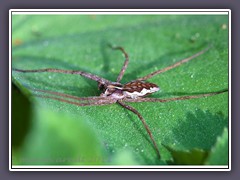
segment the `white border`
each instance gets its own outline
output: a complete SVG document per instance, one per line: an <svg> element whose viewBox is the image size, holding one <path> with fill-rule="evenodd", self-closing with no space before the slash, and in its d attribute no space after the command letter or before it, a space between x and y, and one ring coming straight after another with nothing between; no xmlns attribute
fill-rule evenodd
<svg viewBox="0 0 240 180"><path fill-rule="evenodd" d="M11 84L12 78L12 65L11 61L12 61L11 53L12 49L11 50L12 45L11 36L12 32L11 31L11 9L9 12L9 169L10 171L12 167L11 166L12 162L11 164L12 157L11 156L12 150L11 143L12 145L11 140L11 126L12 128L11 124L12 116L11 112L12 108L11 104L12 100L12 94L11 96L12 88Z"/></svg>
<svg viewBox="0 0 240 180"><path fill-rule="evenodd" d="M134 166L67 166L61 165L57 166L56 165L52 166L13 166L13 168L26 168L24 169L12 169L12 171L59 171L106 171L229 171L225 169L219 169L222 168L227 168L227 166L182 166L184 165L178 166L153 166L149 165L141 166L140 165ZM37 169L29 169L31 168L39 168ZM115 169L117 168L125 168L123 169ZM76 169L78 168L85 168L83 169ZM139 168L137 169L131 169L133 168ZM72 168L77 168L75 169L70 169ZM99 169L101 168L106 168L104 169ZM113 168L111 169L106 169L108 168ZM49 169L44 169L44 168L48 168ZM95 169L90 169L90 168L94 168Z"/></svg>
<svg viewBox="0 0 240 180"><path fill-rule="evenodd" d="M13 15L22 14L33 14L31 15L38 14L50 14L54 15L65 14L71 15L80 14L85 14L83 15L90 14L95 14L108 15L114 14L129 15L129 14L133 15L133 14L137 15L141 14L148 15L155 15L155 14L159 15L163 14L168 15L207 15L211 14L218 15L226 15L228 14L230 10L228 9L177 9L75 9L57 9L59 10L53 9L40 9L36 10L20 9L21 10L15 9L11 9ZM16 12L13 11L18 11Z"/></svg>
<svg viewBox="0 0 240 180"><path fill-rule="evenodd" d="M231 169L231 10L229 9L166 9L56 9L10 9L9 12L9 170L12 171L230 171ZM19 14L42 14L40 15L47 14L55 15L60 14L67 14L71 15L78 14L102 14L100 15L109 14L117 14L121 15L126 14L137 15L141 14L148 15L152 15L156 14L159 15L163 14L168 15L229 15L229 166L172 166L115 166L15 166L17 165L12 166L11 163L12 158L11 155L11 104L11 91L12 93L11 82L12 78L11 51L12 44L11 39L11 19L12 15L17 15ZM125 168L123 169L115 169L117 168ZM138 169L131 169L133 168L140 168ZM148 12L142 12L146 10ZM84 168L82 169L76 169L78 168ZM99 169L104 168L106 169ZM112 168L114 169L107 169Z"/></svg>
<svg viewBox="0 0 240 180"><path fill-rule="evenodd" d="M232 128L231 123L231 119L232 121L231 116L231 91L232 93L231 88L231 10L229 10L229 46L228 53L229 71L228 69L229 75L228 73L229 77L229 120L228 118L229 122L229 130L228 134L229 138L228 137L229 141L229 170L231 170L231 140L232 142L231 135L231 126Z"/></svg>

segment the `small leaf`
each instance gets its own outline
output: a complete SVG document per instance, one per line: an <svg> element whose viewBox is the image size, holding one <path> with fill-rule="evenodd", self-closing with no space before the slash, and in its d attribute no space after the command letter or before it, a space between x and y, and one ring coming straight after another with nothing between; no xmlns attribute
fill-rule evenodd
<svg viewBox="0 0 240 180"><path fill-rule="evenodd" d="M229 129L225 128L221 136L219 136L215 145L212 149L206 162L207 165L228 165L229 161L229 156L228 141L228 130Z"/></svg>
<svg viewBox="0 0 240 180"><path fill-rule="evenodd" d="M169 164L176 165L203 165L203 164L205 160L208 155L208 152L203 150L198 149L194 149L189 151L178 151L168 147L165 147L171 152L173 159L173 161L170 161Z"/></svg>
<svg viewBox="0 0 240 180"><path fill-rule="evenodd" d="M173 129L172 133L173 133L171 137L174 139L166 139L164 140L164 144L166 145L172 142L173 142L171 146L179 150L190 150L195 148L209 151L215 145L217 138L217 137L221 135L224 128L228 126L228 122L227 118L223 118L222 115L214 114L213 114L208 111L205 112L199 109L196 109L195 111L187 113L185 119L178 120L179 124Z"/></svg>

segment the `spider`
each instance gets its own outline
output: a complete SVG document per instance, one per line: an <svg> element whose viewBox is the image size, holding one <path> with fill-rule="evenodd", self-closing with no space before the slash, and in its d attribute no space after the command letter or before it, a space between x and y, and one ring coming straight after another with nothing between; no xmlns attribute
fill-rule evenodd
<svg viewBox="0 0 240 180"><path fill-rule="evenodd" d="M181 60L169 66L151 73L145 76L132 81L125 84L120 83L127 68L129 61L129 57L123 47L119 46L109 46L115 50L119 50L124 54L125 60L120 72L115 83L106 79L93 74L82 71L74 70L67 70L51 68L30 70L25 70L13 68L13 72L14 71L25 73L30 73L51 72L55 73L76 74L92 80L98 82L98 89L102 92L100 96L84 97L78 97L70 95L57 92L35 89L33 90L45 93L50 95L36 95L39 97L52 99L67 103L72 104L79 106L96 106L112 104L116 103L136 114L141 121L149 136L149 137L159 159L161 158L160 153L158 146L150 129L145 120L138 110L127 104L124 102L158 102L163 103L172 101L192 99L205 97L219 94L229 91L225 90L220 91L194 95L177 97L169 98L165 99L153 98L146 98L146 96L155 92L159 91L159 87L156 84L144 81L157 75L170 70L190 61L201 55L207 51L211 47L208 47L197 53L187 58Z"/></svg>

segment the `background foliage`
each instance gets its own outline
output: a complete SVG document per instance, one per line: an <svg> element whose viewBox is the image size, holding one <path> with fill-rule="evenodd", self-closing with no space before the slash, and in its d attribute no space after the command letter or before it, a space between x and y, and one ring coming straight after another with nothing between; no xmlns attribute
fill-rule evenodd
<svg viewBox="0 0 240 180"><path fill-rule="evenodd" d="M99 95L96 82L74 75L50 73L31 73L27 74L12 72L13 87L12 94L12 148L13 164L70 165L92 164L115 165L140 164L195 164L228 165L228 93L205 98L165 103L131 103L131 105L140 111L150 127L160 149L162 157L159 161L147 134L139 119L133 114L118 105L111 105L99 107L79 107L49 99L39 98L32 96L33 88L55 91L82 97ZM228 88L228 17L223 15L115 15L12 15L12 67L23 69L58 68L73 70L81 70L93 73L113 81L115 81L123 63L124 59L119 51L113 51L106 46L107 43L123 46L130 56L130 63L122 82L125 83L147 74L158 69L166 67L207 47L213 45L209 51L192 61L188 63L150 79L150 81L159 85L162 90L151 96L160 98L218 91Z"/></svg>

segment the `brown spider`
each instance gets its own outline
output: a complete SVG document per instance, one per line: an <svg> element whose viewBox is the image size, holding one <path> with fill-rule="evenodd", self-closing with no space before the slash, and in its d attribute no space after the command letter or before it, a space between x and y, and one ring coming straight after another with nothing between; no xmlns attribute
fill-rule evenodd
<svg viewBox="0 0 240 180"><path fill-rule="evenodd" d="M221 91L202 94L187 96L176 97L164 99L152 98L145 98L145 96L153 93L159 90L159 87L155 84L144 81L156 75L167 71L183 64L193 59L206 52L210 47L207 48L193 55L165 68L158 70L143 77L137 79L125 84L121 84L120 82L128 65L129 61L129 57L124 48L120 47L112 47L112 49L120 50L125 56L125 61L115 83L108 80L93 74L81 71L71 70L56 69L50 68L44 69L28 70L24 70L13 68L13 71L27 73L50 72L70 74L76 74L98 82L98 87L102 92L100 96L84 97L78 97L70 95L57 92L42 90L34 90L48 94L54 95L55 96L43 95L36 95L39 97L52 99L67 103L72 104L79 106L93 106L106 105L116 103L129 110L136 114L142 122L153 144L158 157L160 159L160 152L152 133L144 119L140 113L134 108L124 103L125 102L162 102L162 103L171 101L192 99L199 98L216 95L222 93L229 91L227 90L223 90Z"/></svg>

